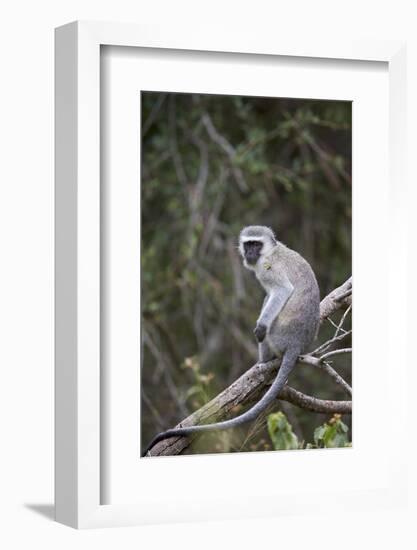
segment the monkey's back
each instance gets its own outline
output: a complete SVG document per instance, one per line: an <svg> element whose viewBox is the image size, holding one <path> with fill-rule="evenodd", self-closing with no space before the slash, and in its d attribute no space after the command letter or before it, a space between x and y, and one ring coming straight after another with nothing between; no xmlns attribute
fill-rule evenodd
<svg viewBox="0 0 417 550"><path fill-rule="evenodd" d="M271 264L274 278L279 279L286 276L295 289L283 309L274 322L270 330L269 339L273 348L282 352L289 347L298 347L300 353L304 352L314 339L318 329L320 314L320 294L318 284L311 266L301 255L279 242L271 254Z"/></svg>

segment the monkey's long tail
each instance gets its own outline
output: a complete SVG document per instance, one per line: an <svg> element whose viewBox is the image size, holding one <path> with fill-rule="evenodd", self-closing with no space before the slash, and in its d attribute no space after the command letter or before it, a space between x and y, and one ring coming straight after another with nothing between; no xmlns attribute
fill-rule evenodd
<svg viewBox="0 0 417 550"><path fill-rule="evenodd" d="M280 368L276 377L269 389L259 401L250 409L241 415L232 419L217 423L193 426L168 430L157 435L151 442L142 456L146 456L149 452L157 443L170 437L187 436L198 433L212 431L224 430L234 428L243 424L254 420L275 400L285 384L292 369L295 365L298 359L299 351L287 350L283 356Z"/></svg>

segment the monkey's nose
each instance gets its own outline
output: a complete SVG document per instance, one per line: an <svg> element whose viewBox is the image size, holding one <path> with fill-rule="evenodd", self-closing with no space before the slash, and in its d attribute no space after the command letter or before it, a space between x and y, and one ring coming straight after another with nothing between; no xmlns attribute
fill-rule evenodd
<svg viewBox="0 0 417 550"><path fill-rule="evenodd" d="M258 255L256 254L247 254L246 258L248 263L251 264L257 263L256 262L258 258Z"/></svg>

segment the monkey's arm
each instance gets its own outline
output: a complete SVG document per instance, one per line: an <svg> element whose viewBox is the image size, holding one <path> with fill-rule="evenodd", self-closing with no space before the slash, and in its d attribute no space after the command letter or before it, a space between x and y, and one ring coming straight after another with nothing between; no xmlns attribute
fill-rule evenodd
<svg viewBox="0 0 417 550"><path fill-rule="evenodd" d="M259 342L262 342L267 332L270 328L273 322L278 316L291 296L295 288L287 278L280 286L278 286L270 293L258 319L255 330L255 334Z"/></svg>

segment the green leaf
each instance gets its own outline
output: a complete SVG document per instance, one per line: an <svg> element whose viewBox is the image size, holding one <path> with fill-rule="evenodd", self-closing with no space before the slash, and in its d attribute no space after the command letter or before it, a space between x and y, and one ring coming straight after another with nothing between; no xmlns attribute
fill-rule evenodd
<svg viewBox="0 0 417 550"><path fill-rule="evenodd" d="M280 450L299 449L298 437L293 433L292 428L283 412L278 412L269 415L267 420L268 430L273 446L274 450Z"/></svg>
<svg viewBox="0 0 417 550"><path fill-rule="evenodd" d="M320 443L323 441L325 433L326 433L326 428L327 424L324 424L324 425L317 427L314 432L314 441L317 446L320 446Z"/></svg>
<svg viewBox="0 0 417 550"><path fill-rule="evenodd" d="M314 441L317 446L323 448L323 447L328 448L344 447L349 446L348 435L348 428L342 421L339 414L335 414L330 421L316 428L314 432Z"/></svg>

